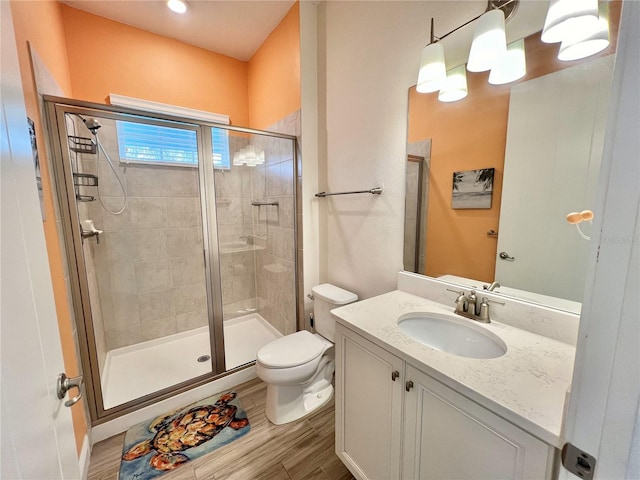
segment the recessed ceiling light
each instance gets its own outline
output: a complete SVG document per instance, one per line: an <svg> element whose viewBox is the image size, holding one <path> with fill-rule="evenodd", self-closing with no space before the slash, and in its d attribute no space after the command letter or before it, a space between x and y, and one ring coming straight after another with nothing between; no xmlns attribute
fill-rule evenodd
<svg viewBox="0 0 640 480"><path fill-rule="evenodd" d="M180 13L180 14L185 13L187 9L187 5L185 0L167 0L167 4L168 8L172 10L173 12Z"/></svg>

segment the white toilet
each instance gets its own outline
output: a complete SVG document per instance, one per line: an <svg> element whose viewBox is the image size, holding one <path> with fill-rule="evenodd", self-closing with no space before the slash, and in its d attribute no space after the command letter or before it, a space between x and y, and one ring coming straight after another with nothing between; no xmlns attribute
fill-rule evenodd
<svg viewBox="0 0 640 480"><path fill-rule="evenodd" d="M333 345L335 328L335 322L330 313L331 309L357 301L357 295L330 284L322 284L313 288L315 329L319 332L315 335L305 330L282 337L262 347L257 354L256 369L258 377L267 383L266 416L273 423L277 425L284 424L301 418L322 406L330 400L333 394L332 380L335 366Z"/></svg>

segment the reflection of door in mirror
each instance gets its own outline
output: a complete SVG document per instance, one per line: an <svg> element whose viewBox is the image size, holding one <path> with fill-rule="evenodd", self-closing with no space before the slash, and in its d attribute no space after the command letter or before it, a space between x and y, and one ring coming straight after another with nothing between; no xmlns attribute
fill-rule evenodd
<svg viewBox="0 0 640 480"><path fill-rule="evenodd" d="M404 224L404 270L416 273L424 273L424 241L425 233L422 220L424 213L423 202L426 196L425 191L428 187L428 168L424 156L408 155L406 169L405 219Z"/></svg>
<svg viewBox="0 0 640 480"><path fill-rule="evenodd" d="M593 209L604 139L613 62L612 55L587 62L512 87L510 98L498 250L507 252L514 257L514 261L496 260L496 277L501 283L515 288L577 301L581 300L586 272L586 260L590 246L564 218L569 212Z"/></svg>

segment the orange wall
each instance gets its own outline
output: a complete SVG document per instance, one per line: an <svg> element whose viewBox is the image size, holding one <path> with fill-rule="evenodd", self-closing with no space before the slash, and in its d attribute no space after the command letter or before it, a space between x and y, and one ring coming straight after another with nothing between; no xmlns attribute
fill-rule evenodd
<svg viewBox="0 0 640 480"><path fill-rule="evenodd" d="M488 282L494 281L497 246L497 238L487 236L486 232L491 229L499 232L499 220L510 91L511 84L496 87L488 84L488 72L480 73L467 72L468 96L461 101L450 103L439 102L436 94L419 94L411 87L409 94L409 114L408 143L432 138L426 241L427 246L425 271L430 277L451 274ZM452 172L495 167L492 209L455 210L451 208ZM580 62L562 62L557 59L559 44L546 44L541 42L537 33L525 39L527 74L520 83L574 65ZM613 53L615 48L621 1L611 3L610 19L612 43L600 56Z"/></svg>
<svg viewBox="0 0 640 480"><path fill-rule="evenodd" d="M272 32L248 63L248 71L249 127L259 129L263 129L299 109L300 105L300 38L299 5L297 1L280 23Z"/></svg>
<svg viewBox="0 0 640 480"><path fill-rule="evenodd" d="M498 230L509 99L509 87L492 87L487 84L487 74L468 74L468 96L462 101L450 103L439 102L436 94L423 95L416 93L413 87L410 93L410 139L432 138L427 225L426 275L439 276L448 273L486 281L492 280L495 264L496 240L485 234L490 229ZM456 210L451 208L452 183L452 172L495 167L492 209ZM416 118L419 113L425 116L419 122Z"/></svg>
<svg viewBox="0 0 640 480"><path fill-rule="evenodd" d="M51 174L45 148L44 136L34 78L31 69L30 57L27 41L33 46L65 94L70 96L71 92L60 4L53 0L32 2L26 1L11 1L11 7L26 105L27 114L34 122L36 130L36 138L41 164L44 204L46 219L43 223L52 281L66 374L72 377L79 373L76 351L72 330L72 319L67 302L67 295L63 264L56 224L51 184ZM87 427L83 401L72 407L72 413L77 451L80 452Z"/></svg>
<svg viewBox="0 0 640 480"><path fill-rule="evenodd" d="M245 126L249 123L247 92L247 63L175 40L94 15L66 6L62 6L73 98L100 103L108 103L107 97L111 93L229 115L233 124Z"/></svg>

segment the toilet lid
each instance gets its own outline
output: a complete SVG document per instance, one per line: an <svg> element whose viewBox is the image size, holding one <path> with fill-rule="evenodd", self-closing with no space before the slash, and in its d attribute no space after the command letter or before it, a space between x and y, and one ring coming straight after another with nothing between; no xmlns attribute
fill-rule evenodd
<svg viewBox="0 0 640 480"><path fill-rule="evenodd" d="M308 331L304 330L288 335L287 335L271 342L261 348L257 354L257 360L264 366L275 368L284 368L296 366L304 364L312 360L321 355L325 348L325 344Z"/></svg>

